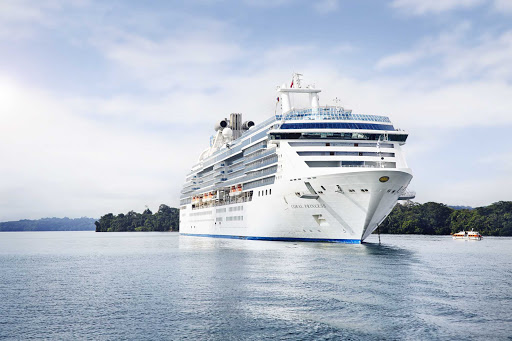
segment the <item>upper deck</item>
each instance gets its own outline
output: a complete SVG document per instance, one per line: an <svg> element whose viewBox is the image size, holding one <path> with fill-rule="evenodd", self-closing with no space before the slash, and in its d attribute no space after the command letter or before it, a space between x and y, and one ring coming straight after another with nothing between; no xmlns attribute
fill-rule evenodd
<svg viewBox="0 0 512 341"><path fill-rule="evenodd" d="M390 119L385 116L358 114L353 114L351 110L345 110L341 107L330 106L322 107L299 109L293 109L283 114L276 114L276 120L289 121L294 121L298 120L311 121L311 120L318 121L330 120L343 121L357 121L364 122L387 123L391 123Z"/></svg>

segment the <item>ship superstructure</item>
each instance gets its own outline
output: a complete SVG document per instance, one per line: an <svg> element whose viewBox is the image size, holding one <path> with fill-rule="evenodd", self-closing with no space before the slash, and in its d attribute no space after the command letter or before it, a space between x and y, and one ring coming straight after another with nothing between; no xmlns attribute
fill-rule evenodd
<svg viewBox="0 0 512 341"><path fill-rule="evenodd" d="M202 152L198 162L187 176L181 195L180 206L180 234L188 235L251 239L320 241L360 243L371 234L390 212L398 200L414 197L406 189L413 176L401 150L409 134L401 130L395 129L388 117L357 114L338 106L319 106L319 90L312 86L301 87L301 75L295 74L291 85L278 86L278 99L282 110L265 121L256 125L251 121L242 121L242 114L233 114L215 124L215 134L211 139L209 148ZM292 107L293 96L308 96L307 106L299 109Z"/></svg>

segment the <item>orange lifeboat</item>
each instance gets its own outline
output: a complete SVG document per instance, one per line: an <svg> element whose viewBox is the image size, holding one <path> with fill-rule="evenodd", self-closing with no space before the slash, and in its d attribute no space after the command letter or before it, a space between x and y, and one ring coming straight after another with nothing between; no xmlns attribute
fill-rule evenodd
<svg viewBox="0 0 512 341"><path fill-rule="evenodd" d="M231 186L230 192L229 195L232 196L236 194L236 188L235 186Z"/></svg>

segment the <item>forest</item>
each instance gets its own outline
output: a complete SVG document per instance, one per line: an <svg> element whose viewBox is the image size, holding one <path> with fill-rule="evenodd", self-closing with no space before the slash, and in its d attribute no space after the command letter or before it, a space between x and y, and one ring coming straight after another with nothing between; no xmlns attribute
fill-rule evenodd
<svg viewBox="0 0 512 341"><path fill-rule="evenodd" d="M447 235L460 231L473 229L480 232L483 236L512 236L512 201L499 201L488 206L471 209L467 208L463 209L455 209L440 203L430 202L422 204L408 201L403 204L397 204L390 214L379 227L380 233L397 234L415 234L438 235Z"/></svg>
<svg viewBox="0 0 512 341"><path fill-rule="evenodd" d="M172 208L164 204L161 204L157 212L153 214L151 210L147 208L143 213L139 213L132 211L130 211L126 214L113 215L112 213L108 213L95 222L96 232L119 232L142 231L178 231L179 227L179 210L176 208Z"/></svg>

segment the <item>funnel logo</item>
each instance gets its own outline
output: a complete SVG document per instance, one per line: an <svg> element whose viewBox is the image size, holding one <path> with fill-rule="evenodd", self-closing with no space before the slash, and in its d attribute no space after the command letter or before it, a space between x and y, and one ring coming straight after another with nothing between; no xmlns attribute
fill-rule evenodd
<svg viewBox="0 0 512 341"><path fill-rule="evenodd" d="M389 179L389 177L388 176L383 176L379 178L379 181L385 183L383 182L387 182Z"/></svg>

